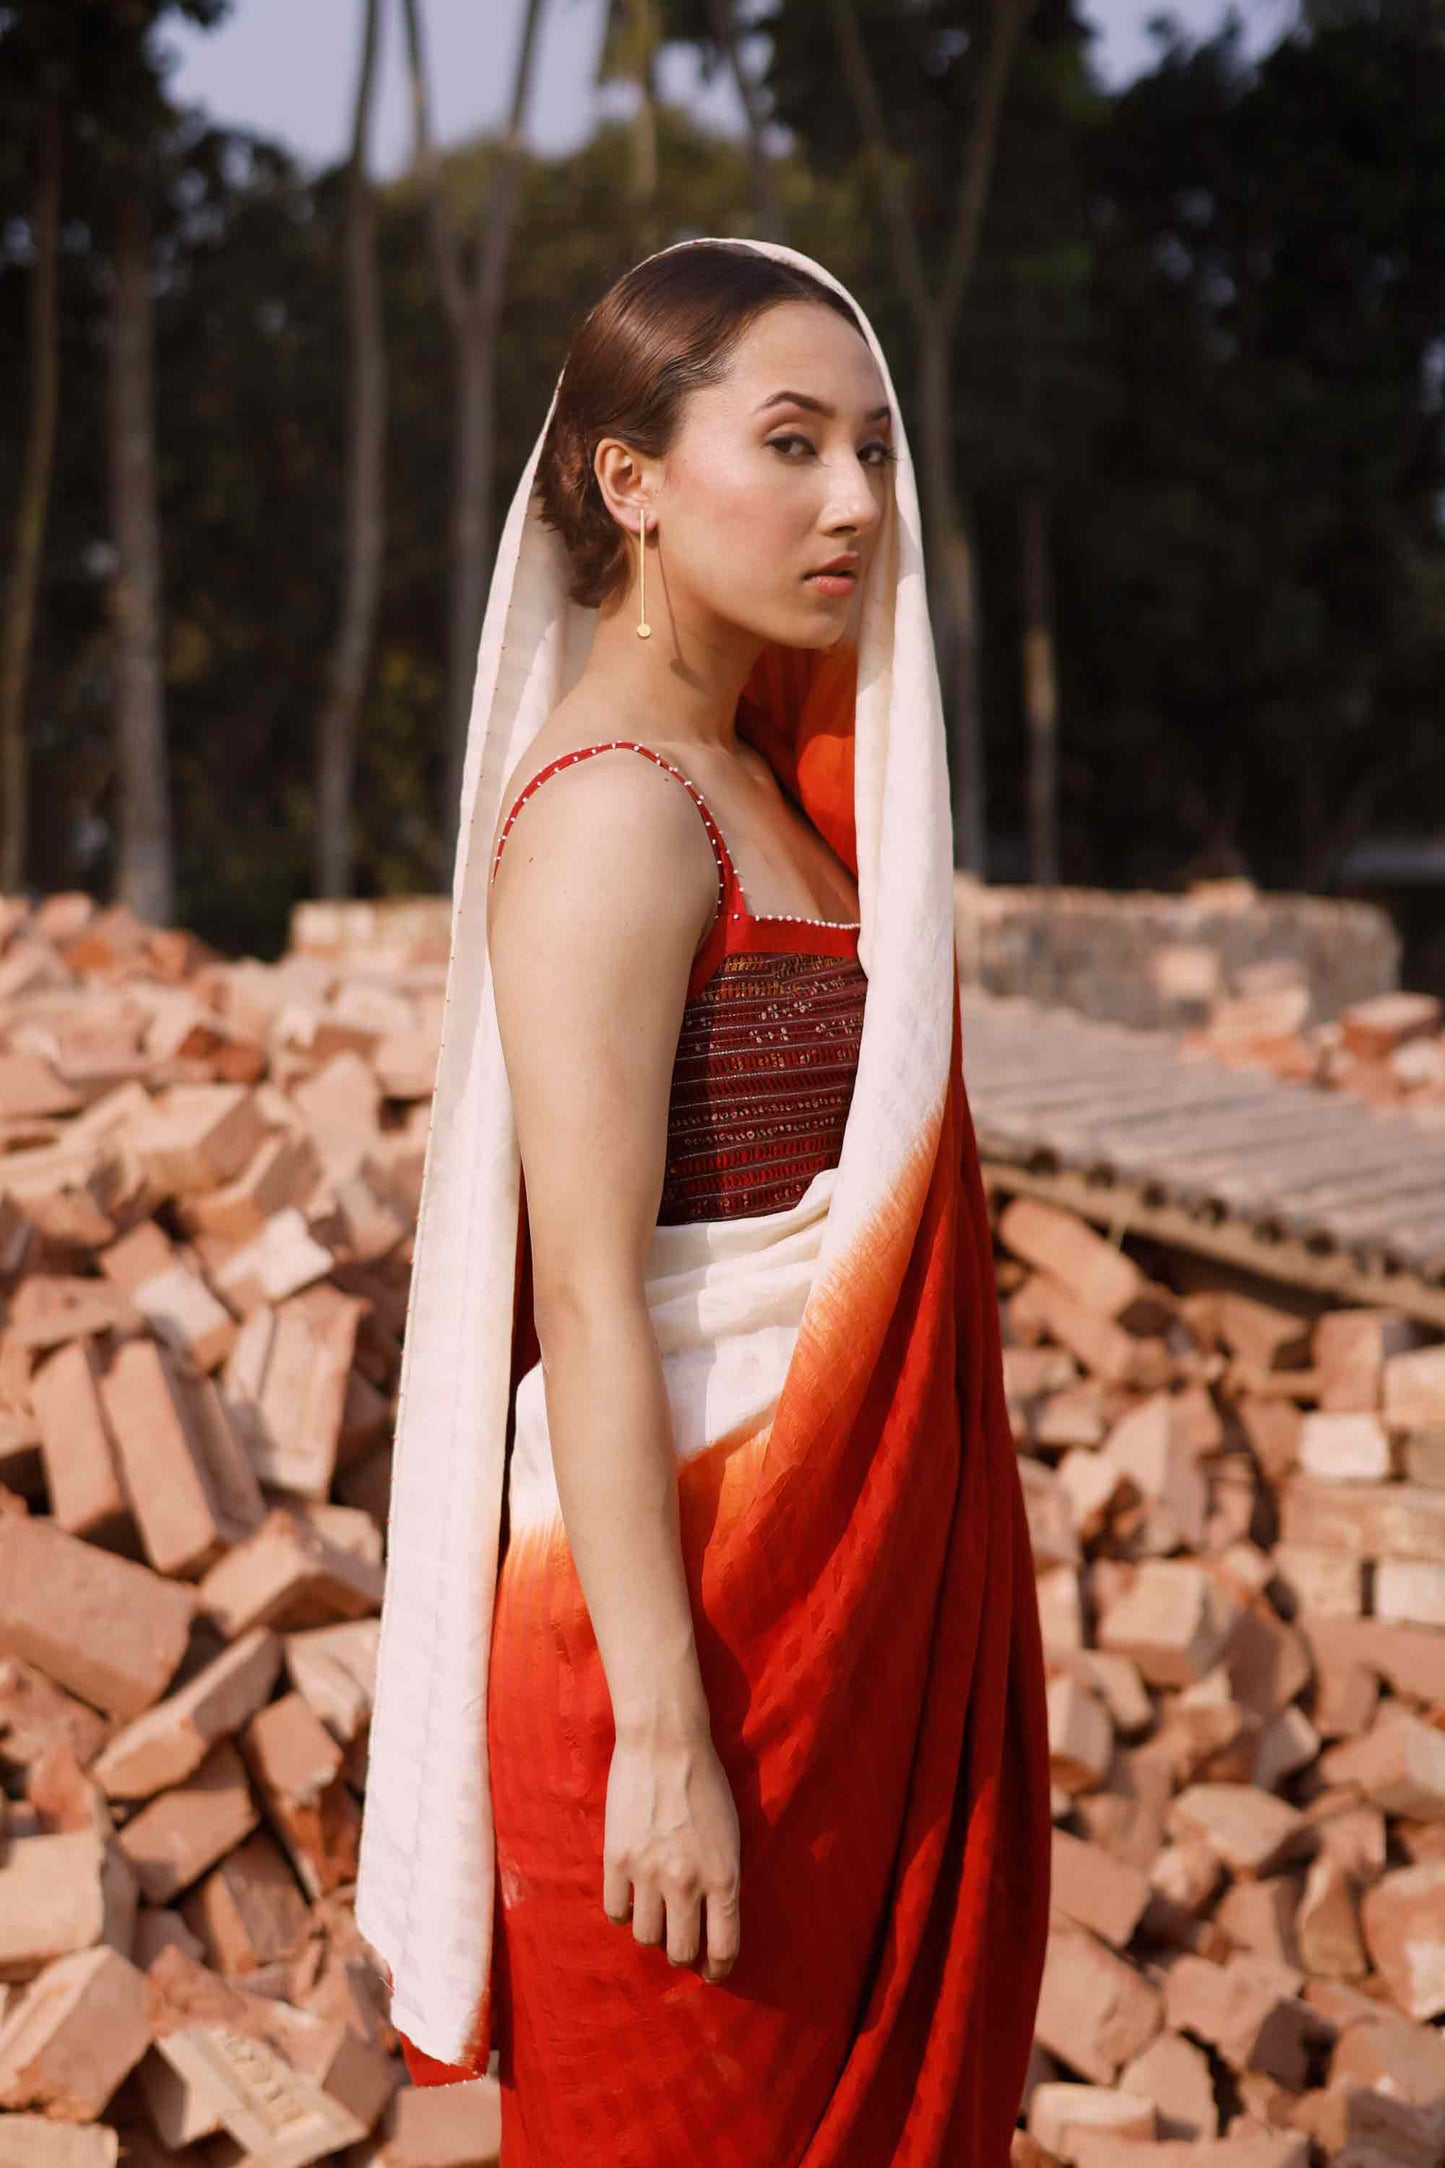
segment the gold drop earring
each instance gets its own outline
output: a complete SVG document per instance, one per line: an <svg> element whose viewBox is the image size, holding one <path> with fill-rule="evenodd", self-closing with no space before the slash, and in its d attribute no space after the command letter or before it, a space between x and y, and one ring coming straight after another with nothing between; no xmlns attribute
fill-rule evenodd
<svg viewBox="0 0 1445 2168"><path fill-rule="evenodd" d="M639 533L639 615L636 631L639 638L650 638L651 628L646 620L645 597L645 578L647 511L645 505L641 509Z"/></svg>

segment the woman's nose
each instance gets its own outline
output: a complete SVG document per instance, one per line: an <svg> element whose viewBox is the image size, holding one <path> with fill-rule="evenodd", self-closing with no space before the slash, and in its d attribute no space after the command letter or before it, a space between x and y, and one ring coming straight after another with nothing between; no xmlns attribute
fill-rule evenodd
<svg viewBox="0 0 1445 2168"><path fill-rule="evenodd" d="M825 526L831 531L844 527L865 533L878 523L879 507L865 473L859 468L855 477L842 477L831 493Z"/></svg>

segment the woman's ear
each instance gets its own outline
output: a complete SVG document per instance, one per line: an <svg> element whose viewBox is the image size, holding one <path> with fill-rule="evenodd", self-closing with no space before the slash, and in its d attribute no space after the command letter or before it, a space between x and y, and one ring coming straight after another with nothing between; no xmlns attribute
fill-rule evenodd
<svg viewBox="0 0 1445 2168"><path fill-rule="evenodd" d="M593 469L604 504L611 515L633 537L639 532L643 507L647 508L649 528L656 528L656 515L653 500L656 481L647 464L631 448L617 438L602 438L594 452Z"/></svg>

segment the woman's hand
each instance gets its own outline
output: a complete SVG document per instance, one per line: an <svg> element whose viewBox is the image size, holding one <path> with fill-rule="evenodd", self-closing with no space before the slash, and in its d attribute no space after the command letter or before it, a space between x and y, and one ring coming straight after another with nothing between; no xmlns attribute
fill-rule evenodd
<svg viewBox="0 0 1445 2168"><path fill-rule="evenodd" d="M718 1981L732 1969L739 1947L739 1822L728 1780L706 1729L672 1736L619 1734L611 1762L605 1812L603 1904L609 1919L625 1924L631 1891L632 1930L637 1942L666 1945L669 1962L688 1965L699 1956L702 1945L700 1908L706 1912L705 1980Z"/></svg>

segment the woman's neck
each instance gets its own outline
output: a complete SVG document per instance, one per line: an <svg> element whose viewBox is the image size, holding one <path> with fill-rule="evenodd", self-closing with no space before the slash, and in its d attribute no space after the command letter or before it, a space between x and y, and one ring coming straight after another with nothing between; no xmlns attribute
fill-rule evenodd
<svg viewBox="0 0 1445 2168"><path fill-rule="evenodd" d="M635 603L598 615L588 659L575 691L613 713L646 716L650 736L678 743L691 742L733 751L737 746L736 715L740 696L766 643L763 637L717 620L682 631L660 607L650 613L655 619L649 639L637 638Z"/></svg>

